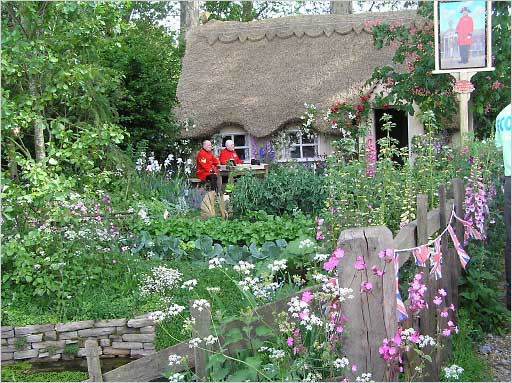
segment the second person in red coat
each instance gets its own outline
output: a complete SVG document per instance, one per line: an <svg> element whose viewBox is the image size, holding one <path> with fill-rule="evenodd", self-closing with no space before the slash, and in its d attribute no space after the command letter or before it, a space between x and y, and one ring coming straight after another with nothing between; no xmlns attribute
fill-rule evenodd
<svg viewBox="0 0 512 383"><path fill-rule="evenodd" d="M225 145L225 149L222 150L220 154L219 159L221 165L226 165L226 163L230 160L235 161L233 162L237 165L242 163L242 162L238 156L234 148L234 142L231 140L226 140Z"/></svg>
<svg viewBox="0 0 512 383"><path fill-rule="evenodd" d="M212 152L212 143L208 140L203 141L201 150L198 152L196 160L196 177L202 181L210 183L211 190L218 192L217 187L217 177L219 161Z"/></svg>

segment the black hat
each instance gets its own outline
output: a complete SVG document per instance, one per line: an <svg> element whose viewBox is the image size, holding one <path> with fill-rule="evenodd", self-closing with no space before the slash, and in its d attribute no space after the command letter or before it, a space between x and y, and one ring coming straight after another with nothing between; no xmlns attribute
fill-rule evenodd
<svg viewBox="0 0 512 383"><path fill-rule="evenodd" d="M467 11L469 13L472 11L467 7L463 7L460 12L460 13L464 13L462 12Z"/></svg>

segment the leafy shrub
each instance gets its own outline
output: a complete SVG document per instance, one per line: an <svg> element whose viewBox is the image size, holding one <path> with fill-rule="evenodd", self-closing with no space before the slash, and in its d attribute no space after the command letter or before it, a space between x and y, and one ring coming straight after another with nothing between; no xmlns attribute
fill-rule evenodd
<svg viewBox="0 0 512 383"><path fill-rule="evenodd" d="M324 177L298 164L292 164L288 166L280 165L270 169L268 176L263 179L249 175L242 176L236 181L234 190L230 198L234 214L240 216L252 211L262 210L269 214L281 215L285 213L290 214L297 210L307 214L314 215L324 207L327 194L324 185Z"/></svg>
<svg viewBox="0 0 512 383"><path fill-rule="evenodd" d="M88 379L88 375L86 372L76 371L48 372L36 372L31 370L31 364L27 362L21 362L10 365L2 366L1 373L2 382L79 382Z"/></svg>

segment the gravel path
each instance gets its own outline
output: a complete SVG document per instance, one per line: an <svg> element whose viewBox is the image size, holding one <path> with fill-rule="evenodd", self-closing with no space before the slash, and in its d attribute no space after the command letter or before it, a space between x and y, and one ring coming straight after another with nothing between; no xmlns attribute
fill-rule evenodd
<svg viewBox="0 0 512 383"><path fill-rule="evenodd" d="M484 343L479 346L479 353L488 361L491 368L492 381L497 382L511 382L511 335L501 336L489 334Z"/></svg>

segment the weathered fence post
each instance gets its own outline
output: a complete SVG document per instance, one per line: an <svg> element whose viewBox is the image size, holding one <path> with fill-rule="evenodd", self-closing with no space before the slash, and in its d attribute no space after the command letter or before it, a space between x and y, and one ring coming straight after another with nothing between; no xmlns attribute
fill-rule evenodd
<svg viewBox="0 0 512 383"><path fill-rule="evenodd" d="M85 351L87 360L87 364L89 377L89 381L94 382L103 382L103 378L101 370L101 366L99 357L98 344L96 340L89 339L85 341Z"/></svg>
<svg viewBox="0 0 512 383"><path fill-rule="evenodd" d="M343 305L344 312L348 319L344 333L344 350L349 361L359 367L359 372L371 372L374 381L395 380L392 376L385 376L386 364L379 354L378 350L384 338L391 338L395 335L397 328L397 320L395 286L395 275L393 263L387 263L378 257L378 253L382 250L393 248L393 239L391 231L385 227L369 227L346 230L341 233L338 242L338 247L343 248L346 253L341 260L338 275L340 287L353 288L354 299ZM364 270L356 270L354 266L358 256L362 257L366 265ZM372 283L373 287L371 292L361 292L361 285L364 281ZM371 270L373 264L385 272L382 278L373 274Z"/></svg>
<svg viewBox="0 0 512 383"><path fill-rule="evenodd" d="M203 339L211 335L211 324L212 326L210 309L206 307L199 307L194 305L192 300L190 303L190 310L191 316L194 320L192 331L192 338L201 338L202 341L199 347L194 348L195 368L195 372L198 378L204 381L207 376L206 369L208 362L208 351L204 350L210 348L205 343Z"/></svg>

